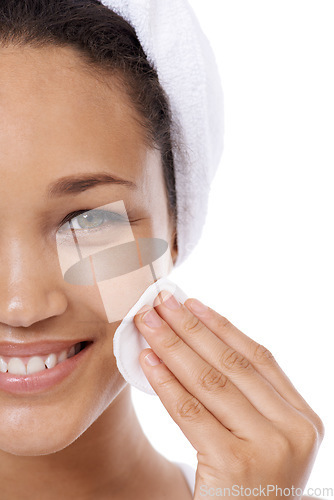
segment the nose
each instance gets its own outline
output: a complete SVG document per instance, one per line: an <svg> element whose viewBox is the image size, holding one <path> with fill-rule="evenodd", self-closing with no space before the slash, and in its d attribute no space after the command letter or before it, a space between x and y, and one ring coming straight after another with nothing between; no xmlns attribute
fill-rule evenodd
<svg viewBox="0 0 334 500"><path fill-rule="evenodd" d="M1 247L0 254L0 323L15 327L29 327L35 323L64 313L67 307L67 299L62 287L63 283L61 271L58 262L56 250L47 248L43 245L39 248L35 241L23 242L17 239L6 243L6 248Z"/></svg>

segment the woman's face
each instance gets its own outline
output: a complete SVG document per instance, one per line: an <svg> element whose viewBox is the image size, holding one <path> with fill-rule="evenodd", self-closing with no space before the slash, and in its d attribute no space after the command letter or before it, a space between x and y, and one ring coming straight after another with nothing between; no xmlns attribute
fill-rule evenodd
<svg viewBox="0 0 334 500"><path fill-rule="evenodd" d="M70 48L35 48L1 48L0 69L0 291L0 356L6 352L5 343L34 344L52 341L64 341L69 345L86 340L93 341L83 358L67 376L49 388L35 392L12 393L0 387L0 449L18 455L41 455L61 450L82 434L104 411L126 384L119 374L113 354L113 336L119 322L109 324L97 286L73 286L65 281L60 266L56 241L57 231L68 214L81 210L89 210L122 200L127 210L132 230L135 237L158 237L168 241L174 260L176 256L172 244L173 229L168 216L167 199L159 152L146 147L142 129L132 105L110 78L108 86L84 70L80 61ZM76 184L71 190L50 193L50 186L64 177L78 178L87 175L96 178L101 172L134 183L136 187L123 183Z"/></svg>

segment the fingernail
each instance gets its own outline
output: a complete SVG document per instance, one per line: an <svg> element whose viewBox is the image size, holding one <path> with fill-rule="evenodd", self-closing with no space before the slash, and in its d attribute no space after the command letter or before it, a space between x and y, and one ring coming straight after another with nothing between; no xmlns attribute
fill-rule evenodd
<svg viewBox="0 0 334 500"><path fill-rule="evenodd" d="M144 359L145 363L151 366L155 366L159 364L160 363L160 359L158 357L154 352L151 352L145 356Z"/></svg>
<svg viewBox="0 0 334 500"><path fill-rule="evenodd" d="M137 315L139 315L147 311L149 311L153 308L152 307L148 305L144 305L137 313Z"/></svg>
<svg viewBox="0 0 334 500"><path fill-rule="evenodd" d="M204 305L203 303L196 299L191 299L189 303L191 309L196 313L201 314L205 313L208 309L208 306Z"/></svg>
<svg viewBox="0 0 334 500"><path fill-rule="evenodd" d="M151 309L142 316L142 319L145 323L146 324L151 327L154 328L158 327L162 325L162 321L159 316L154 309L151 308Z"/></svg>
<svg viewBox="0 0 334 500"><path fill-rule="evenodd" d="M156 306L163 303L168 309L175 310L179 308L180 308L180 304L173 295L169 292L165 290L162 290L157 297L154 302L154 306Z"/></svg>

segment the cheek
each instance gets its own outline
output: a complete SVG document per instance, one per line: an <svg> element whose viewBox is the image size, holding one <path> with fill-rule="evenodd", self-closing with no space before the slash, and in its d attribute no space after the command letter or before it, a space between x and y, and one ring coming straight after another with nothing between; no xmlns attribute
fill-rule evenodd
<svg viewBox="0 0 334 500"><path fill-rule="evenodd" d="M148 287L157 279L168 275L172 268L172 260L169 242L166 238L166 230L159 224L159 232L154 230L153 220L147 217L144 223L134 226L132 240L118 246L114 246L92 255L90 269L94 269L94 279L98 280L94 286L72 285L67 287L70 295L69 308L75 321L82 324L91 323L114 324L122 320L131 308Z"/></svg>
<svg viewBox="0 0 334 500"><path fill-rule="evenodd" d="M67 289L66 293L68 300L68 308L67 312L69 317L69 321L81 324L83 328L94 328L94 326L100 328L108 323L106 312L101 297L98 285L91 286L67 285ZM90 332L94 334L94 331Z"/></svg>

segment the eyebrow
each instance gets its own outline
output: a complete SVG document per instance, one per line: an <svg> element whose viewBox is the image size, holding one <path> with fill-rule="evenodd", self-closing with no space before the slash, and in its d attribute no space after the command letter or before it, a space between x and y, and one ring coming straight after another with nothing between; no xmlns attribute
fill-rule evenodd
<svg viewBox="0 0 334 500"><path fill-rule="evenodd" d="M63 177L50 184L48 190L48 197L55 197L72 194L77 194L98 186L109 184L123 185L131 189L136 189L137 185L130 181L102 172L103 173L91 173L78 176L69 176Z"/></svg>

